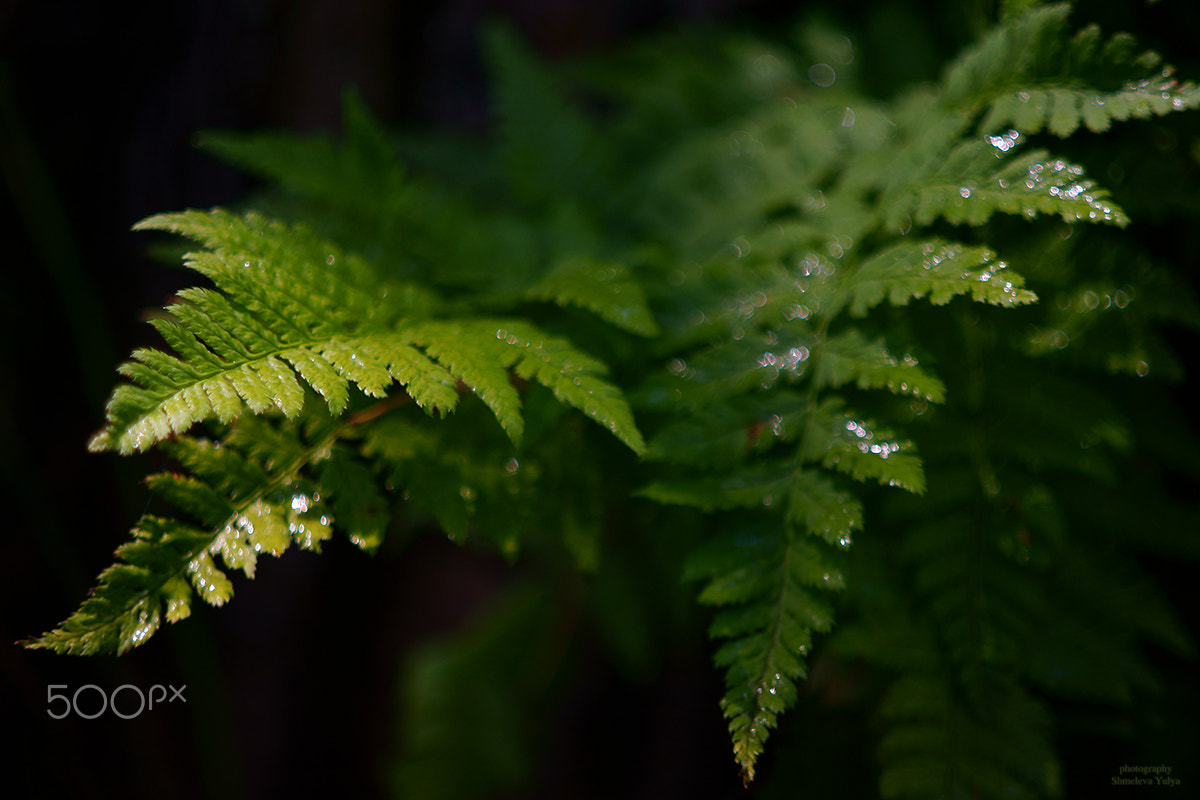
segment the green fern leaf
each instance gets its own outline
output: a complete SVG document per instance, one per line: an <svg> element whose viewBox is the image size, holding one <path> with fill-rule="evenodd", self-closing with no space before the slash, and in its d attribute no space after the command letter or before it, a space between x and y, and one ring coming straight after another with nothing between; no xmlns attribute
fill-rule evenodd
<svg viewBox="0 0 1200 800"><path fill-rule="evenodd" d="M863 522L863 509L860 501L848 493L839 489L826 477L813 470L802 470L793 476L788 509L788 521L806 530L809 534L823 539L828 543L845 548L850 546L854 530L861 529Z"/></svg>
<svg viewBox="0 0 1200 800"><path fill-rule="evenodd" d="M210 538L203 532L175 521L145 516L134 532L135 540L121 546L115 555L121 560L101 573L98 586L76 612L59 627L28 644L34 648L46 648L63 654L86 655L101 653L121 653L146 641L161 626L164 603L169 622L189 616L192 591L186 577L188 564L202 552ZM218 604L228 596L225 585L213 583L208 593Z"/></svg>
<svg viewBox="0 0 1200 800"><path fill-rule="evenodd" d="M227 519L234 513L234 507L223 494L205 481L191 476L174 473L158 473L147 478L147 484L154 493L206 526L215 526Z"/></svg>
<svg viewBox="0 0 1200 800"><path fill-rule="evenodd" d="M511 360L515 373L520 377L534 380L551 390L559 400L581 411L614 435L639 455L645 451L645 443L622 392L613 384L598 377L608 371L603 363L585 354L563 339L546 335L532 325L518 321L510 321L501 329L482 323L485 329L494 331L497 340L502 329L507 335L502 339L509 351L505 361Z"/></svg>
<svg viewBox="0 0 1200 800"><path fill-rule="evenodd" d="M793 477L790 471L771 464L757 464L719 478L694 478L671 481L665 480L656 481L639 490L638 494L664 504L692 506L707 512L738 508L759 508L772 505L777 497L781 500L787 497L791 489Z"/></svg>
<svg viewBox="0 0 1200 800"><path fill-rule="evenodd" d="M926 487L920 459L909 451L912 444L892 439L890 433L842 410L842 403L839 398L831 398L811 411L810 430L819 431L816 435L807 436L802 444L802 456L808 460L820 461L824 466L846 473L858 480L873 479L884 485L896 486L920 495Z"/></svg>
<svg viewBox="0 0 1200 800"><path fill-rule="evenodd" d="M1045 88L1025 88L1005 94L994 101L980 127L985 131L999 131L1010 126L1028 136L1045 129L1059 137L1068 137L1082 126L1095 133L1109 130L1113 121L1159 116L1200 106L1200 86L1191 82L1179 83L1168 69L1162 69L1144 78L1129 82L1119 91L1104 91L1092 88L1049 86Z"/></svg>
<svg viewBox="0 0 1200 800"><path fill-rule="evenodd" d="M1039 214L1057 214L1065 221L1111 222L1119 226L1127 224L1129 220L1106 192L1084 177L1082 167L1050 156L1044 151L1034 151L1021 157L1002 162L998 168L987 167L988 162L995 162L992 151L1010 149L1020 142L1020 134L1012 132L990 138L988 142L970 141L961 146L914 196L912 214L915 222L925 226L940 216L952 223L982 224L996 213L1022 214L1031 218Z"/></svg>
<svg viewBox="0 0 1200 800"><path fill-rule="evenodd" d="M756 760L779 717L796 699L796 682L805 676L804 659L811 646L812 632L829 630L832 620L829 604L812 591L842 588L841 576L810 541L788 529L764 527L718 537L690 557L684 578L707 580L699 601L714 605L733 605L717 614L709 631L713 637L728 639L718 650L714 662L726 668L727 692L721 703L732 735L735 756L747 783L754 778Z"/></svg>
<svg viewBox="0 0 1200 800"><path fill-rule="evenodd" d="M521 400L506 371L513 360L505 348L500 334L504 329L473 323L430 321L409 327L407 334L428 353L448 369L450 373L476 393L495 415L501 426L514 442L520 442L524 424L520 411Z"/></svg>
<svg viewBox="0 0 1200 800"><path fill-rule="evenodd" d="M301 226L286 227L252 215L242 218L218 210L158 216L144 221L138 227L164 229L195 238L215 250L190 256L188 264L213 280L219 290L191 289L179 293L182 301L166 309L173 318L156 325L182 358L143 348L119 370L134 383L118 388L107 407L107 427L90 442L93 450L116 449L125 453L144 449L205 419L234 420L244 405L257 414L276 408L293 418L303 407L304 392L296 373L321 394L335 415L345 409L350 381L368 394L382 396L395 377L408 381L414 399L425 408L452 409L456 397L449 376L403 342L388 334L385 327L401 314L427 314L436 303L429 294L376 281L366 263L319 240Z"/></svg>
<svg viewBox="0 0 1200 800"><path fill-rule="evenodd" d="M339 209L351 209L375 218L389 215L404 197L405 173L385 132L367 110L357 92L351 89L344 92L342 105L345 142L341 146L325 135L302 136L291 133L243 133L228 131L205 131L196 138L200 147L253 174L270 179L290 192Z"/></svg>
<svg viewBox="0 0 1200 800"><path fill-rule="evenodd" d="M219 554L228 569L239 569L252 578L260 554L280 555L294 543L317 552L331 534L331 520L314 490L304 488L300 473L327 451L342 429L327 418L317 423L311 444L303 441L294 430L282 430L261 419L241 419L223 446L186 436L174 438L166 447L193 475L159 473L147 481L155 492L197 523L146 514L133 531L133 539L116 550L118 562L104 572L88 600L63 624L30 644L64 653L124 652L147 641L160 626L164 613L170 623L190 614L192 588L206 602L220 606L232 597L233 585L212 557ZM323 471L339 489L358 475L338 474L345 463L324 463ZM350 537L362 537L361 520L351 520Z"/></svg>
<svg viewBox="0 0 1200 800"><path fill-rule="evenodd" d="M834 388L853 382L861 389L885 389L896 394L917 396L931 402L944 402L945 388L941 380L920 367L917 359L910 354L905 354L899 359L893 356L881 340L869 344L858 330L851 329L825 340L814 379L819 385Z"/></svg>
<svg viewBox="0 0 1200 800"><path fill-rule="evenodd" d="M931 303L942 306L957 295L968 294L973 300L1007 307L1035 302L1037 298L1033 292L1023 289L1023 279L1013 272L986 247L970 247L936 238L925 240L902 240L871 257L859 267L850 288L849 313L859 317L886 299L890 305L904 306L912 299L927 296Z"/></svg>
<svg viewBox="0 0 1200 800"><path fill-rule="evenodd" d="M560 306L573 305L588 309L615 326L642 336L654 336L658 334L658 326L648 308L640 285L630 277L628 269L619 264L599 262L585 257L575 257L561 260L536 284L525 292L528 299L552 301Z"/></svg>
<svg viewBox="0 0 1200 800"><path fill-rule="evenodd" d="M484 52L495 83L494 103L500 126L503 164L511 186L519 198L536 205L557 201L562 195L577 195L587 191L593 167L585 157L594 154L597 143L587 124L574 106L566 102L551 80L547 70L539 65L534 55L510 28L495 23L484 31Z"/></svg>
<svg viewBox="0 0 1200 800"><path fill-rule="evenodd" d="M636 452L642 453L645 444L622 393L615 386L597 377L608 371L603 363L583 353L565 340L545 334L533 325L518 319L480 319L469 321L429 321L412 326L406 333L449 368L453 375L475 391L493 411L510 438L519 443L523 429L519 397L505 370L512 369L517 377L534 380L550 389L559 400L576 408L610 431Z"/></svg>

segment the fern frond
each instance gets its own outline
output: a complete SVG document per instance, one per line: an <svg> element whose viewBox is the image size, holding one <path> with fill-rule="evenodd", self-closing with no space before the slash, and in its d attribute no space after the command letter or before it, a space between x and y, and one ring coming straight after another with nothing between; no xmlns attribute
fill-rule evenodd
<svg viewBox="0 0 1200 800"><path fill-rule="evenodd" d="M718 537L697 551L690 559L684 574L687 579L707 581L699 596L700 603L733 607L717 612L710 629L712 637L729 640L716 651L715 664L726 667L727 693L721 701L733 741L734 755L748 784L754 778L755 763L779 717L796 699L796 682L805 676L804 660L811 645L813 631L827 631L833 622L829 603L812 590L835 590L843 587L842 575L828 562L819 548L790 526L763 526Z"/></svg>
<svg viewBox="0 0 1200 800"><path fill-rule="evenodd" d="M930 402L939 403L945 401L945 387L941 380L920 366L916 358L906 353L898 360L881 340L869 344L857 329L850 329L825 340L813 380L820 385L835 388L852 382L862 389L885 389L896 394L918 396Z"/></svg>
<svg viewBox="0 0 1200 800"><path fill-rule="evenodd" d="M88 655L103 652L122 653L148 639L160 627L165 612L168 623L184 619L190 614L192 589L187 580L187 568L203 551L210 539L203 531L168 520L146 516L134 531L135 540L119 547L115 555L122 560L101 572L98 586L76 612L56 629L29 643L30 647L47 649L66 654ZM206 581L203 564L196 567L209 595L217 605L229 596L228 582Z"/></svg>
<svg viewBox="0 0 1200 800"><path fill-rule="evenodd" d="M116 449L124 453L142 450L209 418L232 422L245 406L258 415L275 408L294 418L304 405L303 381L320 393L335 416L346 408L350 383L369 396L382 397L397 380L422 409L444 415L457 406L459 380L480 395L515 441L521 434L520 400L505 370L545 383L561 400L581 409L638 451L643 443L620 391L598 377L606 368L560 339L546 337L527 323L515 322L497 339L502 323L417 322L438 311L438 300L427 291L379 279L365 261L322 241L302 226L285 226L251 214L243 218L218 210L152 217L138 227L168 230L195 238L212 250L189 256L188 265L212 279L218 290L190 289L179 293L183 301L166 309L173 318L155 323L178 356L141 348L120 371L133 382L117 389L107 407L107 425L89 444L92 450Z"/></svg>
<svg viewBox="0 0 1200 800"><path fill-rule="evenodd" d="M599 262L585 257L573 257L560 262L524 293L528 299L552 301L560 306L573 305L590 310L605 320L620 328L642 336L655 336L658 332L658 326L647 306L640 284L631 279L627 268L620 264Z"/></svg>
<svg viewBox="0 0 1200 800"><path fill-rule="evenodd" d="M1071 11L1067 3L1054 3L1035 8L1026 13L1012 16L986 34L945 69L941 82L945 99L954 105L975 105L980 97L989 98L1003 90L1010 81L1020 81L1035 71L1047 55L1059 50L1062 30Z"/></svg>
<svg viewBox="0 0 1200 800"><path fill-rule="evenodd" d="M577 109L567 102L553 82L550 75L524 43L506 26L495 24L485 30L483 38L484 51L494 82L494 111L499 121L503 165L514 193L527 202L540 206L562 197L588 193L593 182L599 141Z"/></svg>
<svg viewBox="0 0 1200 800"><path fill-rule="evenodd" d="M859 267L850 291L849 314L860 318L871 308L886 300L891 305L904 306L912 299L927 297L934 305L943 305L958 295L969 294L974 301L1006 306L1036 302L1037 297L1033 292L1023 289L1023 280L1013 272L986 247L972 247L936 238L922 241L903 240L878 252Z"/></svg>
<svg viewBox="0 0 1200 800"><path fill-rule="evenodd" d="M373 218L385 217L395 212L397 204L405 199L406 174L382 128L367 110L356 90L347 89L342 99L344 143L338 143L326 135L301 136L294 133L207 131L196 137L202 148L254 175L267 178L296 195L341 210L349 209Z"/></svg>
<svg viewBox="0 0 1200 800"><path fill-rule="evenodd" d="M693 478L678 480L660 480L651 483L637 492L642 496L667 504L691 506L707 512L739 508L751 508L771 506L777 498L784 500L791 491L794 479L790 470L775 464L757 464L718 478Z"/></svg>
<svg viewBox="0 0 1200 800"><path fill-rule="evenodd" d="M487 615L454 639L427 645L412 655L403 669L402 696L406 713L397 715L402 751L388 778L397 796L441 800L523 793L533 781L538 733L536 722L548 701L546 669L557 666L552 653L561 646L564 610L541 589L525 587L503 597L487 609ZM467 771L459 766L465 757L473 767Z"/></svg>
<svg viewBox="0 0 1200 800"><path fill-rule="evenodd" d="M327 451L341 430L329 420L319 427L313 440L304 441L294 429L283 430L251 417L240 421L223 447L201 439L179 437L170 443L170 450L194 475L160 473L147 480L154 492L195 520L191 523L155 515L145 515L133 530L133 540L117 548L117 562L102 573L98 584L78 611L57 628L29 644L67 654L122 653L149 640L164 620L173 623L190 615L193 591L211 605L223 605L233 594L233 585L212 557L219 555L228 569L239 569L252 578L259 554L281 555L294 541L304 548L316 550L331 534L329 517L316 492L300 485L300 473Z"/></svg>
<svg viewBox="0 0 1200 800"><path fill-rule="evenodd" d="M886 764L880 779L881 797L927 800L964 794L986 798L1033 798L1058 796L1057 765L1051 748L1048 715L1043 705L1010 682L994 676L978 682L987 686L982 697L963 698L953 693L941 678L917 673L900 678L880 705L880 718L890 727L880 743L879 758Z"/></svg>
<svg viewBox="0 0 1200 800"><path fill-rule="evenodd" d="M431 355L447 368L452 375L472 389L493 412L503 428L516 443L520 441L524 423L520 413L520 398L505 369L512 362L504 363L500 360L506 354L503 345L495 342L504 329L476 325L464 326L461 322L438 322L419 323L408 329L409 335Z"/></svg>
<svg viewBox="0 0 1200 800"><path fill-rule="evenodd" d="M1034 151L1005 162L998 168L988 169L983 164L995 160L988 151L989 147L1007 150L1019 143L1021 136L1012 130L1002 136L991 137L988 143L971 141L960 148L969 164L961 164L954 158L947 159L946 166L933 175L928 184L919 188L913 200L913 220L924 226L941 216L951 223L983 224L995 213L1022 214L1030 218L1043 214L1059 215L1066 222L1110 222L1119 226L1127 225L1128 219L1109 194L1084 176L1082 167L1060 159L1051 158L1045 151Z"/></svg>
<svg viewBox="0 0 1200 800"><path fill-rule="evenodd" d="M1200 106L1200 87L1192 82L1179 82L1154 52L1136 53L1134 40L1126 34L1117 34L1102 42L1101 30L1094 24L1081 29L1064 45L1062 31L1071 7L1066 4L1052 4L1012 18L987 36L948 68L943 79L945 100L951 104L971 106L983 101L987 111L978 129L987 135L1011 127L1028 136L1045 129L1057 136L1068 137L1083 125L1093 132L1106 131L1114 121L1158 116ZM1118 76L1119 88L1104 87L1108 75Z"/></svg>
<svg viewBox="0 0 1200 800"><path fill-rule="evenodd" d="M600 378L608 370L603 363L579 350L563 339L545 334L530 323L517 319L477 319L468 321L429 321L415 324L407 329L407 335L446 366L454 376L473 389L490 408L514 441L519 441L523 430L519 397L504 371L511 368L517 377L534 380L551 390L559 400L576 408L610 431L634 451L640 453L646 447L624 396L616 387Z"/></svg>
<svg viewBox="0 0 1200 800"><path fill-rule="evenodd" d="M1010 126L1030 136L1044 129L1058 137L1068 137L1082 126L1095 133L1107 131L1114 121L1160 116L1200 106L1200 86L1192 82L1179 82L1171 69L1162 66L1152 53L1141 60L1140 78L1126 81L1120 89L1108 90L1081 84L1078 80L1066 79L1066 86L1059 83L1063 78L1035 82L1014 91L1006 92L992 102L979 128L985 132L998 131ZM1076 42L1093 30L1098 35L1098 29L1093 26L1082 31ZM1116 39L1119 47L1126 39Z"/></svg>
<svg viewBox="0 0 1200 800"><path fill-rule="evenodd" d="M386 335L386 325L403 313L426 313L432 297L421 291L396 287L396 302L390 301L388 284L370 285L370 270L363 261L319 240L301 226L284 226L251 214L243 218L218 210L151 217L138 227L169 230L196 238L213 250L189 256L188 265L212 279L218 290L192 289L180 292L181 301L166 309L173 319L158 321L155 326L182 357L142 348L120 370L133 384L119 387L108 404L106 426L89 444L92 450L116 449L124 453L142 450L207 418L228 423L237 417L244 404L257 414L275 407L291 418L299 413L305 396L296 373L322 395L335 415L345 409L350 381L369 394L380 396L393 379L389 362L398 365L395 372L413 377L407 363L419 356L401 340ZM414 396L423 406L451 409L456 398L452 381L437 381L435 368L426 370L434 379L415 383Z"/></svg>
<svg viewBox="0 0 1200 800"><path fill-rule="evenodd" d="M894 440L890 433L843 411L841 401L831 400L812 410L808 430L820 433L806 437L801 453L805 458L819 461L825 466L845 473L858 480L873 479L884 485L895 486L920 495L926 487L920 459L910 451L911 443Z"/></svg>

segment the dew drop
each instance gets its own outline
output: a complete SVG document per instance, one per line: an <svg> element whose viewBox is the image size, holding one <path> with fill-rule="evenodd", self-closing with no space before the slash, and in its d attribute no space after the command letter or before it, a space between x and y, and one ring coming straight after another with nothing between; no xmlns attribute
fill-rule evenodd
<svg viewBox="0 0 1200 800"><path fill-rule="evenodd" d="M830 64L818 63L808 69L808 76L813 83L822 88L827 88L833 85L836 80L836 72Z"/></svg>

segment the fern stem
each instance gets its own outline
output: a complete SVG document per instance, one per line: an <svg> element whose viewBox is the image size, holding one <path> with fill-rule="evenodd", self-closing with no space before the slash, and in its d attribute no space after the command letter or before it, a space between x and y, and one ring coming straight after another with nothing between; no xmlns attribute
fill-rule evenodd
<svg viewBox="0 0 1200 800"><path fill-rule="evenodd" d="M967 382L965 390L965 407L970 410L972 419L981 419L986 391L985 345L980 327L982 323L976 309L959 310L956 316L965 351ZM976 424L969 428L970 452L981 487L986 497L990 499L998 496L1001 489L996 473L987 452L986 437Z"/></svg>
<svg viewBox="0 0 1200 800"><path fill-rule="evenodd" d="M412 397L406 392L400 390L365 409L350 415L345 423L348 428L360 425L375 419L394 409L412 402Z"/></svg>

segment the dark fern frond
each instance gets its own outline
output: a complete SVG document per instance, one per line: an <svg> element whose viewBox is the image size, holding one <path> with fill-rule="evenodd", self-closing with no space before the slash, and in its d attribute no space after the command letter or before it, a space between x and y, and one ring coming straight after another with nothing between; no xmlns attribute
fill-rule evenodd
<svg viewBox="0 0 1200 800"><path fill-rule="evenodd" d="M656 481L641 489L639 494L662 503L691 506L707 512L739 508L753 508L771 505L776 497L786 498L793 484L793 475L774 464L761 464L737 472L725 477L709 477L672 481L664 480Z"/></svg>
<svg viewBox="0 0 1200 800"><path fill-rule="evenodd" d="M840 573L826 561L819 547L789 526L763 526L721 536L696 552L690 560L684 577L708 581L699 596L700 603L728 607L716 614L709 631L714 638L729 640L716 651L715 664L726 667L727 692L722 703L733 741L734 754L747 781L753 780L756 761L779 717L796 699L796 682L805 676L804 659L812 643L812 632L827 631L833 622L830 604L812 591L838 589L844 584Z"/></svg>
<svg viewBox="0 0 1200 800"><path fill-rule="evenodd" d="M538 734L534 721L548 703L547 680L559 668L554 655L567 613L540 588L522 587L505 596L480 620L453 640L429 644L412 655L403 668L402 699L406 713L397 720L404 749L387 777L398 796L445 800L515 793L528 783L535 766ZM464 758L472 765L470 770L460 768Z"/></svg>
<svg viewBox="0 0 1200 800"><path fill-rule="evenodd" d="M987 687L981 697L964 698L948 691L945 681L917 673L899 678L881 704L879 717L890 727L880 743L879 755L885 766L880 779L881 797L927 800L964 794L988 799L1059 797L1059 777L1052 753L1048 715L1043 705L998 675L977 682Z"/></svg>
<svg viewBox="0 0 1200 800"><path fill-rule="evenodd" d="M1200 105L1200 87L1192 82L1179 82L1154 52L1137 53L1133 38L1120 33L1104 41L1096 24L1081 29L1064 45L1062 32L1071 8L1066 4L1051 4L1012 19L1008 25L997 28L948 68L943 78L944 100L953 105L987 108L979 129L983 133L999 133L1009 126L1028 136L1045 129L1061 138L1072 134L1084 124L1092 133L1107 130L1114 121L1159 116Z"/></svg>
<svg viewBox="0 0 1200 800"><path fill-rule="evenodd" d="M910 300L927 296L931 304L942 305L961 294L969 294L974 301L1006 306L1035 302L1037 298L1033 292L1023 289L1023 279L1007 270L1007 264L996 260L995 254L986 247L970 247L936 238L923 241L903 240L877 253L859 267L852 286L848 311L852 316L861 317L870 309L885 300L893 306L906 305Z"/></svg>
<svg viewBox="0 0 1200 800"><path fill-rule="evenodd" d="M1124 225L1129 221L1106 192L1084 177L1082 167L1059 159L1052 159L1045 151L1035 151L1002 163L999 168L988 168L986 162L996 162L988 148L1008 150L1020 143L1020 136L1012 131L1002 136L990 137L989 143L969 142L961 148L969 154L971 168L965 168L953 158L947 159L946 166L930 177L930 182L919 189L914 199L913 218L918 224L927 225L939 216L952 223L983 224L996 212L1024 215L1031 218L1039 214L1056 214L1068 222L1086 220Z"/></svg>
<svg viewBox="0 0 1200 800"><path fill-rule="evenodd" d="M647 306L640 284L631 279L628 269L621 264L599 262L583 257L574 257L562 261L555 265L533 286L526 290L525 295L528 299L552 301L561 306L573 305L588 309L615 326L642 336L656 336L659 328Z"/></svg>
<svg viewBox="0 0 1200 800"><path fill-rule="evenodd" d="M977 118L1010 81L1035 81L1056 46L1065 9L1057 8L1014 19L952 70L944 93L916 92L880 114L893 120L894 134L877 131L868 112L860 130L854 117L843 116L845 130L811 135L807 127L831 116L821 102L717 129L711 143L666 159L660 180L691 189L681 201L699 227L676 244L685 257L704 258L702 247L733 244L708 255L700 270L680 270L678 282L703 311L695 338L702 346L674 350L667 375L650 378L639 397L647 410L671 416L651 440L651 457L677 466L642 489L642 495L664 503L773 519L784 502L787 520L838 519L845 534L862 519L860 501L831 482L845 512L838 518L798 486L825 471L923 493L928 485L915 449L852 405L845 388L878 389L940 403L950 394L940 378L910 355L893 357L887 340L864 335L882 304L898 308L919 297L941 306L960 296L1009 309L1032 304L1038 297L993 249L933 236L927 229L939 221L981 227L1000 212L1028 219L1051 214L1069 222L1127 224L1127 217L1106 192L1085 179L1082 168L1040 150L1023 152L1024 134L1013 130L988 136L971 133ZM727 630L734 640L717 654L731 691L747 691L744 678L775 658L772 641L749 628ZM771 725L726 698L735 751L747 777ZM760 601L714 591L707 601L723 606L719 620L766 614ZM737 550L725 547L725 570L711 569L715 580L746 574L776 574L740 562ZM965 609L946 636L957 642L971 629ZM789 612L786 592L766 604L781 615ZM795 680L801 660L779 671L782 680ZM789 705L786 693L769 708L773 716ZM746 201L721 225L733 198ZM1048 459L1054 449L1042 440L1039 451ZM1013 620L1035 612L1032 600ZM850 326L846 317L867 319L865 326ZM823 556L805 551L804 557L822 563ZM1016 628L1004 636L1020 641Z"/></svg>
<svg viewBox="0 0 1200 800"><path fill-rule="evenodd" d="M501 156L511 188L517 197L535 206L546 206L565 197L578 197L594 192L599 163L600 141L576 107L567 102L553 82L550 72L542 66L515 33L502 24L494 24L485 30L483 45L494 82L493 108L499 123Z"/></svg>
<svg viewBox="0 0 1200 800"><path fill-rule="evenodd" d="M291 132L270 133L266 132L242 133L227 131L208 131L197 137L201 147L254 175L269 179L287 191L341 212L350 211L376 220L394 213L407 188L406 174L383 130L366 109L356 91L348 90L343 94L343 124L344 142L338 143L326 135L300 136Z"/></svg>
<svg viewBox="0 0 1200 800"><path fill-rule="evenodd" d="M892 355L882 340L871 343L866 341L858 330L853 328L826 339L815 379L821 384L834 388L852 383L863 389L884 389L895 394L917 396L931 402L942 403L945 399L945 389L941 380L920 366L916 358L906 353L899 359Z"/></svg>

